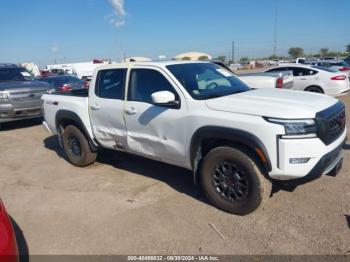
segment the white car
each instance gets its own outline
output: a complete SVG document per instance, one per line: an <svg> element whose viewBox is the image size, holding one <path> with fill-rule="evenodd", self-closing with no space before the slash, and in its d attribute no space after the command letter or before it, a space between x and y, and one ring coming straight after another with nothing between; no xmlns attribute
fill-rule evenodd
<svg viewBox="0 0 350 262"><path fill-rule="evenodd" d="M318 94L276 89L259 89L253 90L228 71L213 63L199 62L169 61L171 62L140 62L102 66L95 71L89 90L85 96L47 94L43 96L44 127L53 134L57 134L60 144L64 149L69 162L82 168L95 162L99 147L131 153L185 168L192 171L194 181L200 184L204 193L213 205L227 212L244 215L256 210L262 202L270 197L272 181L276 180L288 183L294 187L311 181L331 172L335 174L341 169L343 154L342 150L346 136L345 105L334 98Z"/></svg>
<svg viewBox="0 0 350 262"><path fill-rule="evenodd" d="M293 71L294 79L293 89L313 92L326 94L335 97L347 94L350 90L350 82L347 74L334 70L316 66L309 65L293 64L285 64L281 66L267 70L266 72L274 72L289 71Z"/></svg>
<svg viewBox="0 0 350 262"><path fill-rule="evenodd" d="M293 73L292 71L286 72L270 73L255 73L243 74L237 75L238 78L247 84L251 87L256 89L263 88L268 88L291 89L293 85ZM226 66L223 62L219 61L213 61L211 62L220 66L224 69L235 74L231 69L231 68Z"/></svg>

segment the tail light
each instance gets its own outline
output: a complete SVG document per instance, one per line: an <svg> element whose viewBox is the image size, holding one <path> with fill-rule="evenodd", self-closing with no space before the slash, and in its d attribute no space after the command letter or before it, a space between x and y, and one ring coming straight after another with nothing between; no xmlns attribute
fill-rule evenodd
<svg viewBox="0 0 350 262"><path fill-rule="evenodd" d="M342 72L346 71L350 71L350 68L348 67L343 67L338 70L340 71L344 71Z"/></svg>
<svg viewBox="0 0 350 262"><path fill-rule="evenodd" d="M282 89L283 87L283 78L281 77L280 76L277 80L277 87L278 89Z"/></svg>
<svg viewBox="0 0 350 262"><path fill-rule="evenodd" d="M89 88L89 82L88 81L84 81L84 88L87 89Z"/></svg>
<svg viewBox="0 0 350 262"><path fill-rule="evenodd" d="M339 76L332 77L331 80L346 80L347 78L347 76L343 75L337 75Z"/></svg>
<svg viewBox="0 0 350 262"><path fill-rule="evenodd" d="M61 92L65 92L73 90L72 89L71 85L67 84L64 84L64 85L58 88L58 90Z"/></svg>

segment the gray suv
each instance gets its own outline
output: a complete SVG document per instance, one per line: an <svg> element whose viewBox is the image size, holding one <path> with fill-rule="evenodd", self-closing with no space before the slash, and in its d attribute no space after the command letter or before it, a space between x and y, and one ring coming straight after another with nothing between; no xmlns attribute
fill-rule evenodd
<svg viewBox="0 0 350 262"><path fill-rule="evenodd" d="M12 64L0 64L0 124L6 122L14 121L29 118L39 117L42 115L41 104L41 96L51 88L49 84L36 80L25 68Z"/></svg>

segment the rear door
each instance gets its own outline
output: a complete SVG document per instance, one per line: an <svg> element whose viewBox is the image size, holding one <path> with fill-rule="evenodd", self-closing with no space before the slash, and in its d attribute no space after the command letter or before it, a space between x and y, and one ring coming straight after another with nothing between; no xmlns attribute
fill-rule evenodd
<svg viewBox="0 0 350 262"><path fill-rule="evenodd" d="M294 67L290 67L290 70L293 71L294 81L293 89L298 90L304 90L308 87L316 85L318 80L317 71L310 68Z"/></svg>
<svg viewBox="0 0 350 262"><path fill-rule="evenodd" d="M91 122L91 124L95 139L104 147L112 149L123 150L125 146L126 128L123 116L123 111L125 95L125 88L127 69L125 68L104 69L99 71L95 80L95 89L90 89L89 100L89 111Z"/></svg>
<svg viewBox="0 0 350 262"><path fill-rule="evenodd" d="M185 147L187 140L185 129L186 125L187 108L184 97L173 82L161 69L151 67L143 68L135 68L131 70L128 91L128 99L125 108L125 118L127 129L127 143L128 151L161 161L177 165L182 165L185 161ZM169 91L173 93L179 103L179 107L171 107L154 105L151 98L152 94L161 91Z"/></svg>

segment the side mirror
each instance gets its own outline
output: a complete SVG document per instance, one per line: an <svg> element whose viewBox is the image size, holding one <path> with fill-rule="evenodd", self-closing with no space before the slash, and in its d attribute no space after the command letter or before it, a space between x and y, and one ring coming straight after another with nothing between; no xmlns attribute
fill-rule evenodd
<svg viewBox="0 0 350 262"><path fill-rule="evenodd" d="M172 107L177 106L179 105L178 101L176 101L175 95L172 93L168 91L159 91L161 92L156 92L151 95L152 101L155 105L164 106L168 106Z"/></svg>

